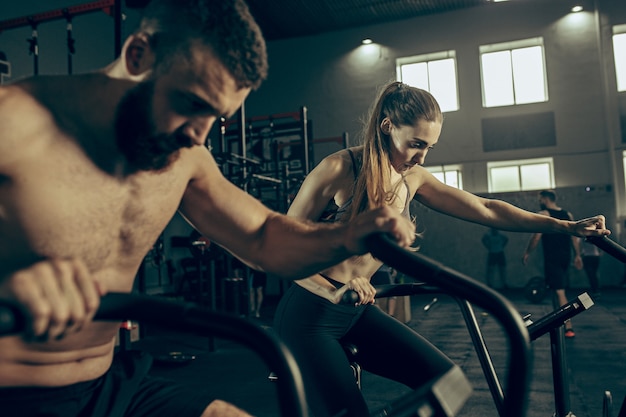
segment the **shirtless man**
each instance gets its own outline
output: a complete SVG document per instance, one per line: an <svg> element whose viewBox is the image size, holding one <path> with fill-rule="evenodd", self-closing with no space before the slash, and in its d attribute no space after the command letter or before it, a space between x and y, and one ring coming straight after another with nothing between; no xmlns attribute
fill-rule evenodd
<svg viewBox="0 0 626 417"><path fill-rule="evenodd" d="M349 224L321 225L298 221L270 210L225 179L203 142L216 119L234 114L248 94L265 78L267 67L264 39L242 0L152 0L142 32L126 45L127 65L148 65L140 57L143 44L154 51L151 74L141 82L139 66L136 80L116 79L100 73L82 75L34 78L0 88L0 298L21 305L29 319L27 335L0 337L0 409L3 415L115 416L133 412L167 416L244 416L248 414L223 401L194 397L187 391L144 379L148 366L138 357L118 368L112 360L118 324L91 321L102 295L109 291L129 292L144 256L177 210L201 233L255 267L287 279L303 278L356 254L365 253L364 237L375 232L389 232L402 247L412 244L413 226L388 207L366 212Z"/></svg>

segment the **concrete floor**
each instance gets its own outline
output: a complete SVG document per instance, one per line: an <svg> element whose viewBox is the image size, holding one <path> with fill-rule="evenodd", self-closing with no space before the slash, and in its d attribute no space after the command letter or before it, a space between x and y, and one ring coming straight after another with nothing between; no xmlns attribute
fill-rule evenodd
<svg viewBox="0 0 626 417"><path fill-rule="evenodd" d="M171 377L189 384L191 389L204 390L210 398L221 398L238 405L258 417L279 416L275 385L267 380L269 369L256 353L233 342L217 339L212 346L206 336L184 335L159 328L147 327L141 340L132 344L134 349L142 349L157 355L177 351L196 356L194 360L184 365L155 362L154 374ZM614 399L612 416L616 417L626 393L626 288L606 288L589 311L585 311L572 319L576 338L564 340L568 367L569 399L571 415L579 417L603 417L604 391L609 391ZM475 391L458 415L462 417L481 417L498 415L457 303L448 296L437 296L438 300L429 311L422 308L432 300L432 295L411 296L411 319L407 324L428 338L459 365L471 381ZM526 417L547 417L555 414L549 334L533 342L533 368ZM476 313L497 373L504 374L508 356L508 347L500 325L488 314L476 308ZM363 393L373 409L407 392L406 387L364 372L363 379ZM522 314L531 313L534 321L552 311L551 301L547 298L540 304L530 303L524 296L522 290L510 290L504 294ZM264 307L261 319L249 319L263 326L270 327L275 303L269 300ZM568 290L568 298L572 299L585 290Z"/></svg>

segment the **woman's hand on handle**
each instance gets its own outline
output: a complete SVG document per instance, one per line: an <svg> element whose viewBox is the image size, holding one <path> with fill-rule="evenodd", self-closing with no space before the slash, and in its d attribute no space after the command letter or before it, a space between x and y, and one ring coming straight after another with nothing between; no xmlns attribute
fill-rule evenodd
<svg viewBox="0 0 626 417"><path fill-rule="evenodd" d="M105 292L104 287L94 280L84 263L78 260L58 259L40 261L27 268L15 272L4 279L0 286L0 299L5 299L17 305L25 313L26 319L25 336L42 340L59 339L68 334L79 331L87 322L91 321L99 306L100 298Z"/></svg>
<svg viewBox="0 0 626 417"><path fill-rule="evenodd" d="M336 291L334 298L334 302L337 304L342 302L345 293L350 290L355 291L359 298L355 303L355 305L372 304L375 302L376 290L371 284L369 279L364 277L358 277L351 280L345 285Z"/></svg>
<svg viewBox="0 0 626 417"><path fill-rule="evenodd" d="M580 237L597 236L607 236L611 234L610 230L606 229L605 216L601 215L579 220L574 223L574 228L572 234Z"/></svg>

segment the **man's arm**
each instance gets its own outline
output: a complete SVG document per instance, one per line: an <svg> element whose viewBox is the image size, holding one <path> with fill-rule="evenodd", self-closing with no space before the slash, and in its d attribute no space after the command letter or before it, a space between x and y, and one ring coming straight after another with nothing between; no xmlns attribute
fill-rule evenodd
<svg viewBox="0 0 626 417"><path fill-rule="evenodd" d="M324 225L295 219L270 210L259 201L235 186L224 177L206 149L187 150L194 161L185 161L196 166L180 206L180 213L204 235L219 244L249 265L285 279L298 279L308 276L344 260L351 256L365 253L364 239L367 235L377 232L389 233L401 246L408 247L413 241L414 226L393 209L384 208L364 213L348 225Z"/></svg>
<svg viewBox="0 0 626 417"><path fill-rule="evenodd" d="M581 255L581 238L580 238L573 236L571 237L572 241L572 245L574 249L575 255L574 261L574 265L576 269L581 270L583 267L583 263Z"/></svg>
<svg viewBox="0 0 626 417"><path fill-rule="evenodd" d="M531 236L531 237L527 245L527 247L523 255L522 261L524 265L527 265L530 254L535 250L536 246L537 247L542 235L541 233L536 233Z"/></svg>

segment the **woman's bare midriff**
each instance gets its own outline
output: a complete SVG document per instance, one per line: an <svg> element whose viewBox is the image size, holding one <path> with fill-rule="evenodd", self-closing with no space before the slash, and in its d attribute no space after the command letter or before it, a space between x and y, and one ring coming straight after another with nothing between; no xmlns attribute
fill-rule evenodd
<svg viewBox="0 0 626 417"><path fill-rule="evenodd" d="M69 336L58 342L49 342L45 344L36 342L30 343L19 337L8 337L0 338L0 387L36 386L45 387L64 386L95 379L104 374L110 367L115 346L115 336L119 328L119 323L93 323L88 329L83 329L79 337Z"/></svg>

